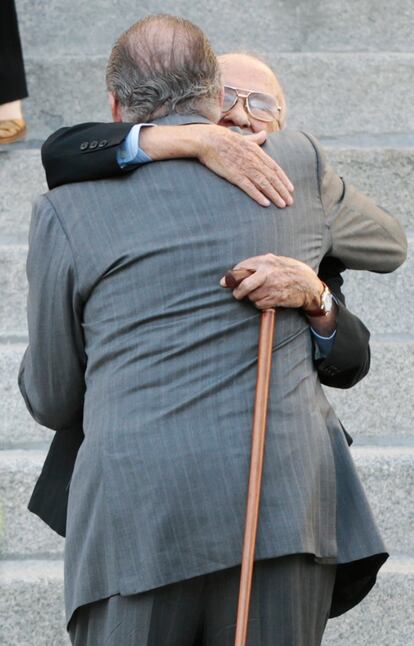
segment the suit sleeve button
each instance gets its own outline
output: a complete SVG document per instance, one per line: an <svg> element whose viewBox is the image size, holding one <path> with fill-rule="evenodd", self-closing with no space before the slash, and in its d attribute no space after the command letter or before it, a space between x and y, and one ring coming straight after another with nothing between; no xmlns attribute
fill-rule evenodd
<svg viewBox="0 0 414 646"><path fill-rule="evenodd" d="M101 148L105 147L107 144L108 143L106 139L100 141L98 147Z"/></svg>
<svg viewBox="0 0 414 646"><path fill-rule="evenodd" d="M80 145L80 150L84 150L88 148L89 142L82 142Z"/></svg>
<svg viewBox="0 0 414 646"><path fill-rule="evenodd" d="M90 149L94 149L98 146L98 142L95 140L91 142L90 141L89 148Z"/></svg>

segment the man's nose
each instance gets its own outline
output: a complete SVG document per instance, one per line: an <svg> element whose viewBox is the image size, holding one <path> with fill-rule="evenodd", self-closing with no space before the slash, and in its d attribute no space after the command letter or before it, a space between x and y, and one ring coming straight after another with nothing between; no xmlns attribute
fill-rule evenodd
<svg viewBox="0 0 414 646"><path fill-rule="evenodd" d="M245 107L244 101L239 98L237 102L233 108L227 113L222 115L221 121L226 123L226 125L234 125L243 128L250 127L250 118L248 113Z"/></svg>

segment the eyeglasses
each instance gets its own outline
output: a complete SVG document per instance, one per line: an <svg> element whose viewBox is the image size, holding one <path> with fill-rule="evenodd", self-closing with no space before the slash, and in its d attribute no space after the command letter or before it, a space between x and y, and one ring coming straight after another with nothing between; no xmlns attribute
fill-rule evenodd
<svg viewBox="0 0 414 646"><path fill-rule="evenodd" d="M236 104L239 98L244 99L244 104L247 111L253 118L263 121L270 122L276 119L282 108L278 104L275 98L271 95L251 90L247 90L230 86L224 86L224 98L222 110L222 114L229 112Z"/></svg>

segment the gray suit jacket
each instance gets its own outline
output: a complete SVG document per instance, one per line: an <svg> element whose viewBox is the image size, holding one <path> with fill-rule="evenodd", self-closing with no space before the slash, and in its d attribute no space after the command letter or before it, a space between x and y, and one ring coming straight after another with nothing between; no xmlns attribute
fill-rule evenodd
<svg viewBox="0 0 414 646"><path fill-rule="evenodd" d="M237 189L192 160L158 162L122 178L68 185L39 198L33 209L27 263L29 344L20 368L19 385L29 410L37 422L65 434L82 422L85 436L78 453L69 491L65 552L65 598L67 622L76 607L116 593L131 594L240 563L248 479L259 313L249 302L238 302L217 284L225 271L243 258L268 252L300 258L316 270L323 255L331 253L351 267L390 272L405 259L405 237L397 222L340 180L326 164L316 142L302 133L286 132L271 136L265 150L275 157L296 185L295 202L287 216L273 207L264 210ZM314 367L308 324L298 310L282 310L278 313L256 559L308 551L321 563L341 563L331 616L344 612L366 594L387 554L357 475L340 424L322 390ZM186 122L203 119L175 116L163 121Z"/></svg>

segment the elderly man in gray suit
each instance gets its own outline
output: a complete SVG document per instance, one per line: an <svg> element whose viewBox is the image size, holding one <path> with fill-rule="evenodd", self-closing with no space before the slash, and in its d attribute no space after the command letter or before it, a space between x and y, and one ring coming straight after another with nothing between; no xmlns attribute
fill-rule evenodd
<svg viewBox="0 0 414 646"><path fill-rule="evenodd" d="M85 438L79 450L69 490L65 552L65 600L67 625L72 643L78 646L156 646L231 645L234 638L250 450L259 311L248 301L237 302L218 283L224 272L244 258L266 256L270 248L280 256L294 258L316 271L323 255L332 254L352 269L392 270L405 259L405 238L395 222L396 237L384 235L392 218L371 204L358 211L359 195L344 195L341 181L326 164L316 141L301 133L287 131L269 136L265 150L282 165L297 188L289 217L281 217L276 207L261 208L241 191L191 159L157 162L125 177L63 186L38 199L33 211L27 264L29 344L21 365L18 384L35 420L63 434L83 423ZM262 495L249 626L248 646L314 646L320 644L326 621L357 604L370 589L387 554L356 473L342 429L321 388L313 361L309 325L300 307L280 309L275 343ZM116 43L109 61L107 77L119 110L127 114L130 101L142 107L141 120L162 123L211 123L219 120L222 92L216 58L202 32L186 20L157 15L134 24Z"/></svg>

